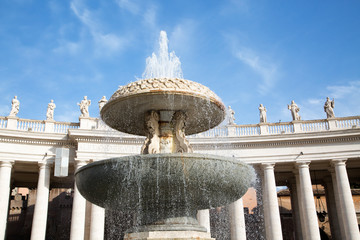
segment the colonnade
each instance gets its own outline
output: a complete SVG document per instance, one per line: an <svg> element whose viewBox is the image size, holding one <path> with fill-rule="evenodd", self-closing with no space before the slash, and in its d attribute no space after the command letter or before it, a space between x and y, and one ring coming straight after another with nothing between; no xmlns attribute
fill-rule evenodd
<svg viewBox="0 0 360 240"><path fill-rule="evenodd" d="M346 159L339 159L330 161L329 171L332 177L325 179L325 184L326 198L328 202L330 217L329 217L332 235L334 239L355 240L360 238L357 219L346 167ZM294 171L295 181L290 181L290 187L292 212L295 229L296 239L315 240L321 240L320 235L315 203L309 167L310 161L295 162ZM275 163L262 164L262 171L265 223L267 239L282 239L281 222L279 212L279 208L276 193L276 187L274 175L274 169Z"/></svg>
<svg viewBox="0 0 360 240"><path fill-rule="evenodd" d="M330 160L329 171L329 177L324 180L331 230L333 237L347 240L360 239L357 220L346 167L346 159ZM309 166L311 161L299 161L294 164L294 178L289 180L289 187L291 194L291 201L296 238L308 240L320 240L320 236ZM261 163L261 172L266 239L271 240L277 240L282 239L282 229L276 189L275 168L277 163ZM45 239L48 208L51 164L44 162L39 162L39 172L35 206L32 225L31 240L38 240ZM4 239L8 212L3 210L9 208L10 185L13 161L0 161L0 240ZM84 239L85 229L86 200L82 197L75 184L74 189L70 239ZM231 240L246 239L244 212L242 198L229 206L231 233ZM104 209L92 204L91 213L90 240L102 239L104 235L105 213ZM204 226L210 231L209 210L201 210L198 214L199 223ZM76 170L87 163L84 161L76 161Z"/></svg>
<svg viewBox="0 0 360 240"><path fill-rule="evenodd" d="M46 229L48 214L48 207L49 201L51 164L47 162L39 162L39 171L35 205L32 223L31 234L31 240L38 240L45 239L46 235ZM4 209L9 209L10 185L13 162L11 161L0 161L0 236L0 240L5 239L8 211L4 211ZM86 201L79 192L75 183L74 186L74 192L71 225L70 239L75 240L84 239L85 233L85 223ZM105 219L105 210L92 203L91 210L90 240L94 240L103 239L104 235ZM86 161L76 161L76 170L87 163L85 162Z"/></svg>

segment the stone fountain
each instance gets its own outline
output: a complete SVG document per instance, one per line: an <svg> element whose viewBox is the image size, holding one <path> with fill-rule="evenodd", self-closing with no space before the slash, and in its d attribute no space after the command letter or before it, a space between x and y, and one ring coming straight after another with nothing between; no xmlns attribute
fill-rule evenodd
<svg viewBox="0 0 360 240"><path fill-rule="evenodd" d="M168 53L166 32L160 32L160 47L158 55L154 54L147 59L147 67L142 79L124 86L120 86L100 112L104 122L113 129L131 134L146 136L140 155L113 158L91 163L79 169L75 174L77 187L82 195L91 202L105 208L136 212L136 223L134 227L128 230L124 239L212 239L206 229L198 224L196 217L197 210L211 208L228 204L242 197L247 190L254 178L254 172L251 167L232 158L204 154L194 153L185 135L196 134L215 127L223 121L225 116L225 107L219 97L208 88L198 83L183 79L179 60L174 53Z"/></svg>

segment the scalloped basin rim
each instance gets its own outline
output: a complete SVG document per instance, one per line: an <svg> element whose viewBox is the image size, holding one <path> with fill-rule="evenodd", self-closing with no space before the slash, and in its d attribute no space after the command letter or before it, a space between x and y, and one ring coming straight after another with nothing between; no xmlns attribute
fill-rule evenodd
<svg viewBox="0 0 360 240"><path fill-rule="evenodd" d="M158 111L164 110L171 111L184 111L188 116L187 122L185 128L185 133L188 135L199 133L212 128L220 124L225 119L225 107L220 98L208 88L198 83L188 80L167 78L159 79L155 78L153 79L144 79L133 82L125 86L119 88L101 110L100 114L103 121L112 128L123 132L142 136L146 135L145 124L145 113L153 110Z"/></svg>

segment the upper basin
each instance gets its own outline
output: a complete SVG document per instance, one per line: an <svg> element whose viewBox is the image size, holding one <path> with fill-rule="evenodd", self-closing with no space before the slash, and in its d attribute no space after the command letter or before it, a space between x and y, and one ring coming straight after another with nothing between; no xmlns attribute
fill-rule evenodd
<svg viewBox="0 0 360 240"><path fill-rule="evenodd" d="M208 88L198 83L189 80L173 78L153 78L151 79L144 79L133 82L125 86L121 86L112 96L107 104L101 109L101 117L106 124L115 129L127 133L144 136L147 132L145 129L145 113L152 110L181 111L186 112L188 118L185 129L186 134L189 135L205 131L218 125L224 120L225 114L225 108L219 97Z"/></svg>

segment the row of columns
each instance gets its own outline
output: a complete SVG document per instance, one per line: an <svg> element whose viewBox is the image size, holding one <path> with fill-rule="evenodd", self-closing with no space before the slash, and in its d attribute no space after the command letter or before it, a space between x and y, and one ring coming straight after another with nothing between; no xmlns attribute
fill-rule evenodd
<svg viewBox="0 0 360 240"><path fill-rule="evenodd" d="M31 231L31 240L38 240L45 239L46 235L46 230L48 210L50 183L51 164L47 162L39 162L39 172L35 206ZM10 184L13 161L0 161L0 230L0 240L5 239L8 211L3 211L3 209L9 209ZM70 239L73 240L79 240L84 239L85 233L85 223L86 201L82 196L78 190L76 184L74 184L74 192L72 213ZM105 210L92 203L91 211L90 240L104 239L105 214ZM86 161L77 161L76 168L77 169L85 165Z"/></svg>
<svg viewBox="0 0 360 240"><path fill-rule="evenodd" d="M353 239L360 239L357 220L345 163L345 160L333 160L330 170L331 175L331 179L325 179L325 188L327 196L329 214L331 218L331 227L332 235L338 239L352 240ZM291 195L291 201L296 234L297 239L320 240L320 236L313 191L312 186L309 167L310 162L297 162L294 172L295 176L295 181L291 183L290 187ZM277 197L275 176L274 171L274 163L262 164L263 202L266 234L266 238L280 240L282 236L281 222ZM31 240L38 240L45 239L48 206L51 165L45 162L39 162L39 177L38 181L36 202L34 212L31 235ZM71 225L70 240L84 239L85 231L85 223L86 201L79 192L75 183ZM231 230L231 240L246 239L245 223L244 216L242 198L229 206ZM0 209L8 209L10 190L10 186L11 172L13 163L10 161L0 161ZM92 204L91 215L90 240L99 239L103 239L104 234L105 214L104 209ZM199 223L204 226L210 231L209 210L201 210L198 214ZM0 211L0 239L5 239L5 234L8 211ZM85 165L86 161L77 161L76 168L77 169Z"/></svg>
<svg viewBox="0 0 360 240"><path fill-rule="evenodd" d="M331 161L332 167L329 169L331 174L331 181L328 181L325 190L327 190L327 198L330 203L328 204L331 217L330 221L333 221L331 228L332 234L336 239L353 240L360 239L356 214L345 164L347 160L335 160ZM294 171L295 177L295 181L290 184L291 198L291 202L295 227L296 239L315 240L321 240L320 235L315 203L314 198L309 167L310 162L296 162ZM282 239L281 223L278 203L276 191L276 185L274 171L275 164L271 163L262 164L264 211L266 234L266 239Z"/></svg>

